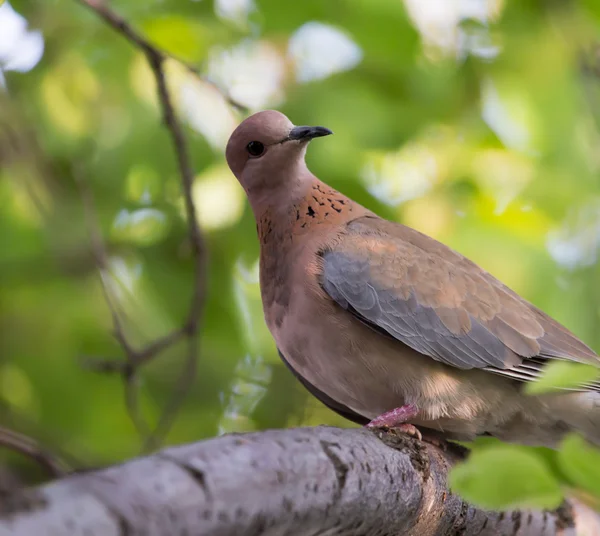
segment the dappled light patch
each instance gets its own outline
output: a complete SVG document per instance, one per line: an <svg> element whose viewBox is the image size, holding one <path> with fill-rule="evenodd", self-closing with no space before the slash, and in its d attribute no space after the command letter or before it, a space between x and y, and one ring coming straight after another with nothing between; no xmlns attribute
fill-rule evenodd
<svg viewBox="0 0 600 536"><path fill-rule="evenodd" d="M27 20L14 10L7 0L6 2L0 2L0 86L4 85L3 71L27 72L34 68L42 57L44 50L44 39L41 31L28 28Z"/></svg>
<svg viewBox="0 0 600 536"><path fill-rule="evenodd" d="M39 402L36 398L34 389L30 379L25 371L17 365L9 363L5 363L0 368L0 385L1 393L0 398L17 412L22 412L30 418L35 418L39 416L40 409Z"/></svg>
<svg viewBox="0 0 600 536"><path fill-rule="evenodd" d="M94 107L101 93L101 84L94 72L77 52L72 52L62 57L59 65L53 70L46 72L40 86L41 96L47 114L58 131L72 137L81 136L93 129L97 115Z"/></svg>
<svg viewBox="0 0 600 536"><path fill-rule="evenodd" d="M209 53L208 74L211 79L221 86L227 89L229 94L237 101L253 110L277 106L283 101L283 84L285 72L284 58L276 46L271 42L264 40L247 39L230 48L214 47Z"/></svg>
<svg viewBox="0 0 600 536"><path fill-rule="evenodd" d="M597 261L600 244L600 199L595 198L584 203L577 209L573 208L562 223L550 231L547 238L547 247L556 262L568 269L573 270L579 267L593 266Z"/></svg>
<svg viewBox="0 0 600 536"><path fill-rule="evenodd" d="M247 25L249 16L256 8L254 0L216 0L214 9L217 16L223 19L234 23L243 28Z"/></svg>
<svg viewBox="0 0 600 536"><path fill-rule="evenodd" d="M154 208L141 208L136 210L130 211L126 209L122 209L116 216L113 222L112 231L113 238L142 246L146 246L154 244L165 237L168 232L169 224L168 219L164 212Z"/></svg>
<svg viewBox="0 0 600 536"><path fill-rule="evenodd" d="M416 136L410 141L394 152L370 152L365 155L366 162L361 171L361 177L370 193L382 202L395 206L424 196L441 183L450 178L451 174L461 164L460 158L468 158L469 148L454 129L442 126L436 126L430 128L420 136Z"/></svg>
<svg viewBox="0 0 600 536"><path fill-rule="evenodd" d="M534 172L534 162L516 152L502 149L490 149L477 152L473 159L473 171L477 182L485 193L496 199L495 214L502 214L517 197L533 178Z"/></svg>
<svg viewBox="0 0 600 536"><path fill-rule="evenodd" d="M245 205L245 198L244 193L235 179L224 165L219 165L206 170L196 177L193 189L194 199L198 208L198 221L207 231L211 231L229 227L238 222L242 215Z"/></svg>
<svg viewBox="0 0 600 536"><path fill-rule="evenodd" d="M311 21L298 28L290 38L288 46L288 53L291 58L295 69L296 79L300 82L306 82L323 79L336 73L352 69L361 61L363 53L360 48L347 33L335 27L317 22Z"/></svg>
<svg viewBox="0 0 600 536"><path fill-rule="evenodd" d="M500 49L490 34L489 25L498 19L504 6L504 0L485 0L477 1L449 0L431 0L424 2L417 0L404 0L407 11L413 22L419 31L423 42L425 55L429 59L436 59L445 55L454 55L459 58L464 57L470 54L485 59L494 59L498 54Z"/></svg>
<svg viewBox="0 0 600 536"><path fill-rule="evenodd" d="M484 80L482 84L482 117L491 128L507 147L528 153L534 151L534 143L535 115L525 95L519 91L515 91L513 84L507 84L506 90L503 94L492 80Z"/></svg>

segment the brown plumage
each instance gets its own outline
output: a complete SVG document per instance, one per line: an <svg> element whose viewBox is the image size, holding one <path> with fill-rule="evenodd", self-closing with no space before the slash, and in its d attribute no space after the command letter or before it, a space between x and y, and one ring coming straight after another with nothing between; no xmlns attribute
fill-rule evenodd
<svg viewBox="0 0 600 536"><path fill-rule="evenodd" d="M550 359L564 359L600 366L600 357L570 332L464 256L418 231L383 219L318 180L306 167L304 156L309 139L331 133L322 127L295 127L282 113L266 110L246 119L231 136L227 148L227 162L248 195L257 223L260 245L260 282L266 321L283 359L302 383L329 407L360 424L374 420L385 423L400 419L442 433L449 438L468 440L480 434L491 434L505 440L529 444L555 446L566 432L576 430L600 445L600 388L596 383L559 394L531 397L522 393L522 383L537 379Z"/></svg>

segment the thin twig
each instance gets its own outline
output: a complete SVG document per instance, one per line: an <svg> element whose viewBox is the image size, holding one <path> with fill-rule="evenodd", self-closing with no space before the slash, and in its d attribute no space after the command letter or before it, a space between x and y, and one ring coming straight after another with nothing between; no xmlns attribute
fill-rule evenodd
<svg viewBox="0 0 600 536"><path fill-rule="evenodd" d="M129 343L116 306L103 276L109 273L108 255L103 240L99 225L94 216L96 214L92 192L87 185L76 172L76 178L81 194L86 222L90 236L91 248L100 272L100 282L112 319L114 336L123 349L126 361L121 363L108 361L119 365L118 371L121 372L124 382L124 395L126 407L131 420L140 436L146 439L150 434L150 428L146 423L139 408L136 385L136 376L140 353ZM104 371L108 370L107 366Z"/></svg>
<svg viewBox="0 0 600 536"><path fill-rule="evenodd" d="M150 361L167 348L172 346L187 336L189 329L186 324L185 326L176 328L172 331L161 337L149 343L144 347L140 349L133 349L125 338L125 343L129 348L129 356L131 359L127 361L118 361L113 359L94 356L82 356L81 362L84 367L97 372L108 373L116 373L125 374L129 372L132 367L137 368ZM118 341L123 341L122 332L120 336L115 335Z"/></svg>
<svg viewBox="0 0 600 536"><path fill-rule="evenodd" d="M64 476L70 472L69 466L55 455L41 446L34 440L22 434L20 434L4 427L0 427L0 445L30 457L46 470L50 476L57 478Z"/></svg>
<svg viewBox="0 0 600 536"><path fill-rule="evenodd" d="M198 337L195 335L189 337L187 353L184 365L177 379L171 396L160 416L157 424L153 432L148 436L142 447L141 451L145 453L153 451L161 445L163 439L168 433L172 425L174 418L190 390L195 380L197 369L197 357L199 350Z"/></svg>
<svg viewBox="0 0 600 536"><path fill-rule="evenodd" d="M136 368L156 356L159 352L186 337L188 341L186 361L176 382L171 396L159 420L155 430L147 439L144 445L144 450L158 446L171 427L173 418L188 392L195 377L199 352L198 334L206 293L206 249L203 235L197 221L197 215L192 193L194 174L183 129L177 118L168 87L163 65L168 55L155 47L142 36L126 21L100 0L78 0L95 11L105 22L144 52L155 78L164 122L172 140L181 179L189 235L194 261L194 283L192 297L187 316L183 326L162 338L157 340L137 352L128 345L122 330L116 329L116 334L125 351L131 358L134 370L125 378L134 376ZM224 95L228 102L237 107L241 106L227 95ZM188 65L184 64L192 72L199 76L198 72Z"/></svg>
<svg viewBox="0 0 600 536"><path fill-rule="evenodd" d="M91 246L91 250L101 274L101 287L110 311L113 323L114 335L117 340L124 348L128 357L133 353L135 353L127 341L119 315L103 277L103 275L109 273L109 268L108 255L103 240L99 224L95 217L95 205L92 193L89 187L81 178L81 173L76 173L75 178L79 187L84 209L84 215L90 238Z"/></svg>
<svg viewBox="0 0 600 536"><path fill-rule="evenodd" d="M228 92L221 87L213 80L203 75L198 69L176 56L158 48L153 45L144 37L133 28L125 19L109 8L108 3L104 0L77 0L92 9L108 23L113 28L124 36L149 56L152 55L163 61L170 58L178 62L187 70L203 82L213 87L221 94L228 104L240 111L247 112L248 108L230 96Z"/></svg>
<svg viewBox="0 0 600 536"><path fill-rule="evenodd" d="M191 386L196 374L199 347L198 340L198 330L201 317L206 290L205 263L206 256L204 240L197 221L197 215L192 193L194 176L189 157L185 138L181 127L176 118L175 112L170 98L162 65L163 59L158 55L147 53L148 60L156 78L159 98L163 109L164 121L171 134L176 154L183 187L189 237L192 245L192 252L195 259L195 284L187 319L184 328L189 337L186 361L178 378L172 395L161 416L154 432L146 442L142 451L148 451L159 446L162 438L168 433L174 416L181 405Z"/></svg>

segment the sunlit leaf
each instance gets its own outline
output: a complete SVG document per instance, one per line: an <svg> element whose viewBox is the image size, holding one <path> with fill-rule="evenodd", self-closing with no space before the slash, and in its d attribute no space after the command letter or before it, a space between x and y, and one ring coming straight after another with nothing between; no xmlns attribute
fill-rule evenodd
<svg viewBox="0 0 600 536"><path fill-rule="evenodd" d="M42 98L48 115L54 124L61 130L73 136L81 135L89 128L92 117L92 105L100 90L100 85L95 74L76 53L72 52L64 56L54 69L47 71L40 87Z"/></svg>
<svg viewBox="0 0 600 536"><path fill-rule="evenodd" d="M167 232L168 228L168 221L164 213L156 209L149 208L145 208L130 212L124 209L118 215L114 222L112 231L115 238L136 243L142 245L149 245L154 243L163 238Z"/></svg>
<svg viewBox="0 0 600 536"><path fill-rule="evenodd" d="M586 383L596 380L600 375L600 368L590 365L565 361L555 361L548 364L545 368L541 378L537 381L527 383L525 387L527 393L533 395L537 395L554 391L561 389L575 388L580 387Z"/></svg>
<svg viewBox="0 0 600 536"><path fill-rule="evenodd" d="M219 166L210 169L198 176L194 182L192 194L197 207L198 221L205 230L212 230L231 226L239 220L243 212L245 204L245 196L239 184L230 171L223 166Z"/></svg>
<svg viewBox="0 0 600 536"><path fill-rule="evenodd" d="M600 199L592 198L571 211L559 227L554 228L548 235L547 242L547 248L557 263L571 270L580 267L591 266L596 263L600 249Z"/></svg>
<svg viewBox="0 0 600 536"><path fill-rule="evenodd" d="M504 445L473 452L467 461L452 468L449 479L452 490L462 495L465 499L485 508L496 509L525 508L557 508L562 500L562 493L558 482L542 459L532 453L513 445Z"/></svg>
<svg viewBox="0 0 600 536"><path fill-rule="evenodd" d="M569 435L563 442L557 455L560 466L563 471L572 482L574 484L594 494L600 499L600 450L592 446L579 436L575 435Z"/></svg>
<svg viewBox="0 0 600 536"><path fill-rule="evenodd" d="M20 367L7 363L0 368L0 383L2 395L1 398L6 402L19 410L29 413L34 412L38 410L37 404L31 382L26 373Z"/></svg>
<svg viewBox="0 0 600 536"><path fill-rule="evenodd" d="M144 22L142 26L146 34L151 41L159 47L168 52L175 55L179 58L192 62L200 60L205 52L207 44L203 37L207 33L201 25L196 23L190 19L175 15L169 15L158 18L149 19Z"/></svg>
<svg viewBox="0 0 600 536"><path fill-rule="evenodd" d="M161 189L161 181L159 176L154 169L142 164L133 167L128 174L126 181L126 195L132 201L143 204L149 204L158 196Z"/></svg>

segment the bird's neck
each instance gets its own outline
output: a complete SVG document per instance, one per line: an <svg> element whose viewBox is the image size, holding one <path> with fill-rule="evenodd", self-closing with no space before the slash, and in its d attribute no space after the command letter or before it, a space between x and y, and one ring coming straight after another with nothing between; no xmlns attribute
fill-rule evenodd
<svg viewBox="0 0 600 536"><path fill-rule="evenodd" d="M334 189L323 183L307 170L307 174L302 176L295 184L282 185L282 191L272 191L271 196L258 206L253 206L261 248L275 242L280 246L290 241L293 235L297 237L307 233L316 225L323 226L336 225L362 215L365 209Z"/></svg>
<svg viewBox="0 0 600 536"><path fill-rule="evenodd" d="M366 210L342 194L323 183L311 174L305 176L295 185L286 185L287 193L283 192L279 196L275 191L271 202L263 206L260 212L254 208L260 244L260 273L261 293L267 322L272 329L280 326L287 310L293 286L291 280L296 262L306 247L319 247L320 242L336 233L344 223L365 214Z"/></svg>

